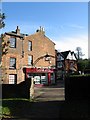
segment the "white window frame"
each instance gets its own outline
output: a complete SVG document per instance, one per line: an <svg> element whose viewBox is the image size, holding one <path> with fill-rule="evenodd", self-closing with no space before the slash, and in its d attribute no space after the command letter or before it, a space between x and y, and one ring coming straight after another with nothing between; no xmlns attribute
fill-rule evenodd
<svg viewBox="0 0 90 120"><path fill-rule="evenodd" d="M30 41L28 41L28 51L32 51L32 42Z"/></svg>
<svg viewBox="0 0 90 120"><path fill-rule="evenodd" d="M32 64L33 56L32 55L28 55L28 65L31 66Z"/></svg>
<svg viewBox="0 0 90 120"><path fill-rule="evenodd" d="M16 74L10 74L9 77L9 84L16 84Z"/></svg>
<svg viewBox="0 0 90 120"><path fill-rule="evenodd" d="M16 69L16 58L12 57L10 57L10 68L15 69ZM14 66L14 64L15 64L15 65Z"/></svg>
<svg viewBox="0 0 90 120"><path fill-rule="evenodd" d="M16 38L12 37L10 39L10 48L16 48Z"/></svg>

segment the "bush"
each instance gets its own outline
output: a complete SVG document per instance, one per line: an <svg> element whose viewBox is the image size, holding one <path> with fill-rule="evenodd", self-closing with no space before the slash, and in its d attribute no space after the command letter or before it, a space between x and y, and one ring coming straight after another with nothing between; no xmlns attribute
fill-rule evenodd
<svg viewBox="0 0 90 120"><path fill-rule="evenodd" d="M89 93L90 89L89 91L90 87L89 89L90 83L90 74L85 74L87 75L71 75L67 77L66 76L65 83L65 99L68 100L80 100L78 99L86 100L90 99L90 94Z"/></svg>

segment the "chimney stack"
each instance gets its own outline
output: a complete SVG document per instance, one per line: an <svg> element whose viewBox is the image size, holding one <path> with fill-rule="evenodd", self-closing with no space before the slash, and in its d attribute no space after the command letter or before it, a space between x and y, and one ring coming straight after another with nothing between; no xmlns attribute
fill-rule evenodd
<svg viewBox="0 0 90 120"><path fill-rule="evenodd" d="M44 28L40 26L41 27L37 30L35 31L43 34L45 34L45 32Z"/></svg>
<svg viewBox="0 0 90 120"><path fill-rule="evenodd" d="M16 32L16 33L20 35L20 30L18 26L17 25Z"/></svg>

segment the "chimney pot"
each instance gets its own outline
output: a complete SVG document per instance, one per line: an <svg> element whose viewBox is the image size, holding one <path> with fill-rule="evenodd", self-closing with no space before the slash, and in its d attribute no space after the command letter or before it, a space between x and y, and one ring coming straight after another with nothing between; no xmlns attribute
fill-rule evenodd
<svg viewBox="0 0 90 120"><path fill-rule="evenodd" d="M19 29L18 25L17 28L18 29Z"/></svg>
<svg viewBox="0 0 90 120"><path fill-rule="evenodd" d="M42 31L42 27L40 25L40 31Z"/></svg>
<svg viewBox="0 0 90 120"><path fill-rule="evenodd" d="M17 27L16 32L18 34L20 34L20 30L18 25Z"/></svg>

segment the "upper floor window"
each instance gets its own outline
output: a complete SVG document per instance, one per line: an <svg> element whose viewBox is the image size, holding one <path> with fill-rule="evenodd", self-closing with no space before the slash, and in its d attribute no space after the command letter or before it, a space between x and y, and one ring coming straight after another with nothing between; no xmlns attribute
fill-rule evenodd
<svg viewBox="0 0 90 120"><path fill-rule="evenodd" d="M10 39L10 47L12 48L16 48L16 38L12 37Z"/></svg>
<svg viewBox="0 0 90 120"><path fill-rule="evenodd" d="M16 58L10 58L10 68L15 69L16 67Z"/></svg>
<svg viewBox="0 0 90 120"><path fill-rule="evenodd" d="M30 54L28 57L28 65L32 65L33 63L33 58Z"/></svg>
<svg viewBox="0 0 90 120"><path fill-rule="evenodd" d="M30 41L28 41L28 50L31 51L32 51L32 42Z"/></svg>
<svg viewBox="0 0 90 120"><path fill-rule="evenodd" d="M70 62L70 69L73 69L75 65L74 62Z"/></svg>
<svg viewBox="0 0 90 120"><path fill-rule="evenodd" d="M58 56L57 54L57 61L61 61L65 59L59 54Z"/></svg>

